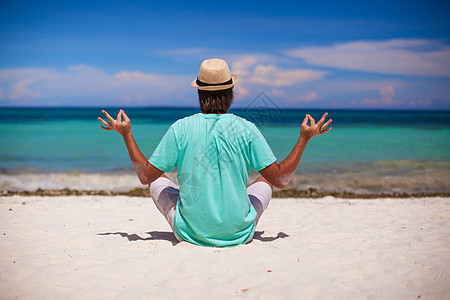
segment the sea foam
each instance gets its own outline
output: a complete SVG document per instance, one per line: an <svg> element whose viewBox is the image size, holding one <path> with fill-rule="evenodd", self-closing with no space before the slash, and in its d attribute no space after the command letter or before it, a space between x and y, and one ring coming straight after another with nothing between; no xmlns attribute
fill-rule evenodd
<svg viewBox="0 0 450 300"><path fill-rule="evenodd" d="M78 171L71 171L69 172L32 173L26 172L11 174L0 174L0 190L19 191L33 191L37 189L61 189L68 188L76 190L98 190L121 191L126 191L138 187L143 187L134 173L128 172L87 173Z"/></svg>

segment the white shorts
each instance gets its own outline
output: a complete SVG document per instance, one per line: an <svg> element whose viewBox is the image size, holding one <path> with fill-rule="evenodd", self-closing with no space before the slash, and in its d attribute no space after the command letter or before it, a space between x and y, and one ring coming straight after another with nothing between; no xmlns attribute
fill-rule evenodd
<svg viewBox="0 0 450 300"><path fill-rule="evenodd" d="M151 195L158 209L168 222L177 239L180 240L176 235L174 229L174 221L176 204L179 194L179 188L177 184L169 179L164 177L160 177L150 184L150 189ZM258 181L247 187L247 193L252 204L257 213L255 221L257 224L261 216L265 210L267 208L272 197L272 188L265 182Z"/></svg>

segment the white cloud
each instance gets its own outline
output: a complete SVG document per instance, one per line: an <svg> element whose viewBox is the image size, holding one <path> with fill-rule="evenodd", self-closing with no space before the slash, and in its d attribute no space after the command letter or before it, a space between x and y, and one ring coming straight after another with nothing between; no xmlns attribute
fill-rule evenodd
<svg viewBox="0 0 450 300"><path fill-rule="evenodd" d="M276 61L276 59L263 55L246 55L234 60L231 67L233 73L235 73L243 79L241 84L251 84L280 87L296 85L311 80L315 80L323 78L328 72L306 69L283 69L273 63L267 63Z"/></svg>
<svg viewBox="0 0 450 300"><path fill-rule="evenodd" d="M328 73L326 72L307 69L283 70L277 69L275 69L273 74L274 80L273 82L275 86L289 86L311 80L316 80L320 79Z"/></svg>
<svg viewBox="0 0 450 300"><path fill-rule="evenodd" d="M353 70L382 73L387 74L412 75L438 77L450 77L450 46L431 40L411 39L391 39L393 40L375 41L364 41L344 43L321 47L305 47L284 51L285 54L289 56L302 59L309 63L321 66L329 67L348 70Z"/></svg>
<svg viewBox="0 0 450 300"><path fill-rule="evenodd" d="M282 58L275 56L259 53L255 53L251 54L237 54L231 55L227 61L230 65L231 72L241 77L244 77L251 74L253 69L256 65L279 64L278 63L286 62L286 60Z"/></svg>
<svg viewBox="0 0 450 300"><path fill-rule="evenodd" d="M30 100L38 98L48 101L55 99L71 104L74 98L86 99L90 98L86 104L92 105L91 97L98 97L99 101L109 102L114 101L134 101L143 104L149 104L164 105L159 100L170 99L180 99L190 88L191 76L165 75L124 70L111 75L102 70L85 65L68 66L64 71L40 68L6 69L0 70L0 84L2 88L0 95L1 102L12 101L17 104L24 103L31 104Z"/></svg>
<svg viewBox="0 0 450 300"><path fill-rule="evenodd" d="M19 80L12 85L10 95L9 93L8 98L14 100L22 98L38 98L42 95L41 94L40 92L30 90L29 85L35 82L36 80L37 79L29 78L24 78Z"/></svg>
<svg viewBox="0 0 450 300"><path fill-rule="evenodd" d="M282 105L294 105L324 107L333 102L339 107L372 107L408 105L415 106L449 106L448 78L401 77L393 78L389 76L365 77L358 73L356 77L340 76L337 70L332 77L326 71L303 67L297 57L302 56L308 62L329 67L354 70L398 74L417 74L427 76L439 76L449 70L449 47L443 46L436 41L416 40L390 40L386 41L345 43L327 47L311 47L292 50L291 56L271 55L262 53L244 54L234 54L223 56L229 63L231 71L241 78L235 89L235 99L238 106L255 97L262 91ZM0 69L0 105L144 105L197 105L196 91L189 85L196 74L182 75L170 75L134 70L119 70L115 72L108 72L88 65L79 64L62 69L30 68ZM181 58L188 60L192 65L192 56L206 49L196 48L178 52ZM204 56L198 59L198 68Z"/></svg>
<svg viewBox="0 0 450 300"><path fill-rule="evenodd" d="M432 104L432 100L430 99L421 99L414 101L415 100L411 100L408 104L408 106L413 107L428 107Z"/></svg>
<svg viewBox="0 0 450 300"><path fill-rule="evenodd" d="M0 99L1 100L0 104L7 102L13 103L15 105L19 105L24 100L35 100L43 97L46 94L36 88L41 81L52 80L55 78L55 74L51 70L43 68L13 68L11 69L6 69L0 70L0 82L2 89Z"/></svg>
<svg viewBox="0 0 450 300"><path fill-rule="evenodd" d="M236 84L234 90L235 95L234 99L237 101L239 101L241 100L250 94L249 90L246 89L243 85L239 84Z"/></svg>
<svg viewBox="0 0 450 300"><path fill-rule="evenodd" d="M247 76L250 75L250 68L259 62L257 61L256 57L248 55L243 57L232 63L232 72L241 77Z"/></svg>
<svg viewBox="0 0 450 300"><path fill-rule="evenodd" d="M55 73L53 70L45 68L12 68L10 69L0 69L0 81L3 82L11 80L23 79L25 77L37 79L50 79L55 77Z"/></svg>
<svg viewBox="0 0 450 300"><path fill-rule="evenodd" d="M319 96L315 91L310 91L312 92L309 92L305 95L297 96L296 99L297 101L306 102L311 102L319 100L324 98L323 96Z"/></svg>
<svg viewBox="0 0 450 300"><path fill-rule="evenodd" d="M366 97L361 100L361 105L366 106L389 106L396 105L400 104L400 102L395 100L394 97L394 87L390 85L386 86L384 86L380 88L379 93L381 97L379 98L370 98Z"/></svg>
<svg viewBox="0 0 450 300"><path fill-rule="evenodd" d="M127 85L127 84L143 86L150 88L150 87L161 88L176 88L180 86L187 85L189 84L192 78L191 77L181 76L171 75L173 76L167 76L151 73L145 73L137 71L122 71L114 74L115 84L122 85Z"/></svg>
<svg viewBox="0 0 450 300"><path fill-rule="evenodd" d="M51 80L45 80L40 83L40 87L46 90L51 94L64 95L69 93L73 96L96 95L100 95L105 93L114 89L114 83L111 76L102 70L100 69L81 64L78 65L70 66L64 71L55 71L55 77Z"/></svg>
<svg viewBox="0 0 450 300"><path fill-rule="evenodd" d="M394 86L390 85L386 86L384 86L380 88L379 92L381 96L393 96L394 94Z"/></svg>
<svg viewBox="0 0 450 300"><path fill-rule="evenodd" d="M405 82L399 80L373 79L366 80L362 79L332 79L325 82L321 82L315 85L315 89L320 88L323 92L335 94L344 94L365 92L372 91L378 91L382 88L386 86L401 87L405 85Z"/></svg>
<svg viewBox="0 0 450 300"><path fill-rule="evenodd" d="M0 85L0 100L7 98L6 97L3 91L3 89Z"/></svg>
<svg viewBox="0 0 450 300"><path fill-rule="evenodd" d="M267 94L273 97L288 99L289 100L290 95L283 89L277 88L273 88L267 92Z"/></svg>

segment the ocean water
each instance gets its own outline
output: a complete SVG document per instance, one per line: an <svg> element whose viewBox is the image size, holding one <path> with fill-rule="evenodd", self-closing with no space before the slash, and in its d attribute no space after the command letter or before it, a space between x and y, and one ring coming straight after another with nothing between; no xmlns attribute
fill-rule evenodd
<svg viewBox="0 0 450 300"><path fill-rule="evenodd" d="M327 134L314 138L308 145L290 187L301 189L312 187L327 191L380 192L450 192L450 111L381 111L329 110L329 117L333 119L332 130ZM140 185L132 169L124 143L118 133L102 131L97 117L102 116L101 109L89 108L2 108L0 112L0 190L33 190L39 188L107 189L112 190L129 189ZM299 135L300 124L307 112L318 120L324 111L253 107L249 109L233 109L229 112L250 120L256 124L266 138L279 162L289 154ZM131 119L133 134L142 152L149 157L168 128L177 119L199 112L193 108L130 108L125 110ZM111 115L117 114L118 108L108 108Z"/></svg>

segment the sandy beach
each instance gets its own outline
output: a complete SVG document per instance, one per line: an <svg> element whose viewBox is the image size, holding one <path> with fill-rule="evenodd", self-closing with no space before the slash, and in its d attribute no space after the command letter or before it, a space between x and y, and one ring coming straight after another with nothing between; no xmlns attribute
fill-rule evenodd
<svg viewBox="0 0 450 300"><path fill-rule="evenodd" d="M18 197L0 197L0 292L2 299L225 299L233 298L268 299L449 299L450 292L450 198L372 199L347 200L328 197L317 199L274 199L259 224L253 243L231 248L207 248L176 242L168 226L149 198L118 196Z"/></svg>

